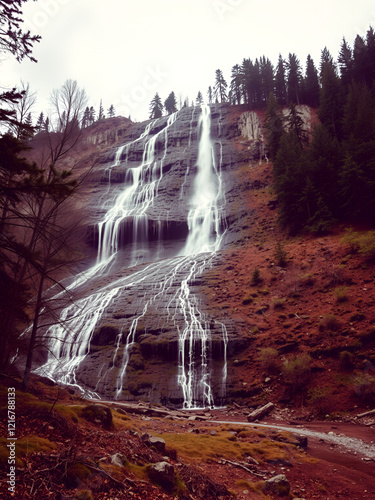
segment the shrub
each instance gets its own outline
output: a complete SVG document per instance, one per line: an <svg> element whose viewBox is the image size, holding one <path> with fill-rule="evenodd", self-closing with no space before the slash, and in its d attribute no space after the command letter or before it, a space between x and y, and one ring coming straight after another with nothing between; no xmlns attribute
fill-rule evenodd
<svg viewBox="0 0 375 500"><path fill-rule="evenodd" d="M251 285L254 286L258 284L262 281L260 274L260 272L259 268L255 268L252 274L251 281Z"/></svg>
<svg viewBox="0 0 375 500"><path fill-rule="evenodd" d="M347 351L343 351L341 352L340 353L340 368L345 371L351 370L353 367L353 355L351 352Z"/></svg>
<svg viewBox="0 0 375 500"><path fill-rule="evenodd" d="M314 285L315 281L315 280L312 274L308 273L307 274L301 275L299 277L299 282L301 286L307 287L311 287Z"/></svg>
<svg viewBox="0 0 375 500"><path fill-rule="evenodd" d="M332 412L332 399L330 396L333 390L328 387L317 386L312 388L308 391L309 401L313 405L317 412L318 416L322 417Z"/></svg>
<svg viewBox="0 0 375 500"><path fill-rule="evenodd" d="M338 303L342 303L348 300L347 292L347 288L342 286L341 286L334 288L334 294Z"/></svg>
<svg viewBox="0 0 375 500"><path fill-rule="evenodd" d="M277 242L275 249L274 258L277 265L281 267L286 267L288 262L287 259L287 254L284 248L280 242Z"/></svg>
<svg viewBox="0 0 375 500"><path fill-rule="evenodd" d="M261 348L259 354L259 358L261 363L263 367L267 373L273 373L277 372L280 368L280 362L278 350L274 348Z"/></svg>
<svg viewBox="0 0 375 500"><path fill-rule="evenodd" d="M355 392L359 397L363 401L371 403L375 400L375 377L367 373L360 373L354 378L353 383L354 388Z"/></svg>
<svg viewBox="0 0 375 500"><path fill-rule="evenodd" d="M339 321L336 316L331 314L326 314L321 320L319 324L319 331L323 332L324 331L329 331L334 332L339 330L341 325Z"/></svg>
<svg viewBox="0 0 375 500"><path fill-rule="evenodd" d="M275 310L280 310L284 309L285 299L274 298L272 301L272 305Z"/></svg>
<svg viewBox="0 0 375 500"><path fill-rule="evenodd" d="M284 361L282 368L282 373L286 384L290 386L292 393L300 392L305 389L309 381L311 370L311 358L308 354L303 354L294 356L288 360Z"/></svg>
<svg viewBox="0 0 375 500"><path fill-rule="evenodd" d="M355 232L352 228L348 228L344 237L341 241L349 247L349 250L353 253L357 253L364 256L371 261L375 260L375 230L365 232L363 233Z"/></svg>
<svg viewBox="0 0 375 500"><path fill-rule="evenodd" d="M252 303L253 301L253 297L251 295L247 295L243 298L242 303L243 305L247 305Z"/></svg>

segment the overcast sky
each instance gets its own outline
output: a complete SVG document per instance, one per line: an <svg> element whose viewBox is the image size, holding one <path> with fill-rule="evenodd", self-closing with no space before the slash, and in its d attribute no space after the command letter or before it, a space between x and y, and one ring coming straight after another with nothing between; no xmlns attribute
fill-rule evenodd
<svg viewBox="0 0 375 500"><path fill-rule="evenodd" d="M35 45L33 53L39 63L24 61L20 64L10 58L1 62L1 85L11 87L23 80L30 83L32 90L38 91L38 99L35 111L35 118L41 111L48 112L48 101L52 90L60 87L68 79L77 80L79 86L86 90L90 103L97 111L102 98L105 111L113 104L117 113L139 121L148 119L150 102L157 91L164 101L173 89L177 98L195 100L199 89L206 98L208 86L214 84L216 69L221 68L229 85L232 66L246 58L253 59L265 55L276 65L279 53L286 59L290 51L296 53L304 69L307 55L311 54L318 68L322 48L326 46L336 60L343 36L352 47L356 34L365 35L370 25L375 28L375 0L256 0L38 0L24 5L24 27L42 36L41 42Z"/></svg>

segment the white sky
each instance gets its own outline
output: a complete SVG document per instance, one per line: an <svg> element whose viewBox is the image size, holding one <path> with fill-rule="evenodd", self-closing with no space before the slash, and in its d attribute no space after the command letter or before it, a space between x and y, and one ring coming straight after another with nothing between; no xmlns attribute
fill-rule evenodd
<svg viewBox="0 0 375 500"><path fill-rule="evenodd" d="M232 66L246 58L253 59L265 55L276 65L279 53L285 58L292 52L296 53L304 70L307 57L310 53L318 68L322 48L327 46L333 57L337 58L343 36L352 47L356 34L365 35L370 25L375 28L375 5L374 0L237 0L38 0L24 5L24 28L42 36L41 43L34 45L33 55L38 60L37 64L26 61L18 63L11 58L1 62L1 87L11 87L24 80L39 94L34 116L48 112L50 91L59 87L68 79L77 80L79 86L84 88L97 112L102 98L105 111L113 104L117 113L139 121L148 119L150 102L157 91L164 101L172 90L183 99L188 96L190 101L195 99L199 89L206 99L208 86L214 84L216 69L221 68L229 85Z"/></svg>

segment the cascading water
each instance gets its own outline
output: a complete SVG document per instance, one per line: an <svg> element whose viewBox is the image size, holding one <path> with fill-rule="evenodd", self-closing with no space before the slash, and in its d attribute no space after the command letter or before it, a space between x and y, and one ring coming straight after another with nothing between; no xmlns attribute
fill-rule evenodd
<svg viewBox="0 0 375 500"><path fill-rule="evenodd" d="M111 360L103 362L99 370L95 389L83 391L88 395L97 396L112 383L114 397L121 398L123 391L132 347L136 344L140 326L146 317L159 307L165 307L164 317L175 326L178 346L178 367L177 382L182 394L181 399L185 408L195 408L215 405L212 377L211 358L212 343L210 322L200 309L199 298L193 294L191 285L211 265L215 253L220 247L224 233L224 196L221 175L221 142L213 143L210 136L211 114L209 106L203 106L198 121L198 154L195 179L190 197L190 208L187 216L188 234L182 250L176 252L175 257L145 264L150 258L150 251L143 260L139 256L149 243L149 210L158 200L159 187L163 177L163 168L168 152L169 133L178 118L179 112L170 116L163 127L154 134L162 120L151 121L138 139L128 142L117 150L114 163L109 170L127 162L132 150L142 144L143 154L139 165L126 170L124 187L111 202L108 209L108 200L104 200L105 213L98 225L98 255L96 264L76 278L67 289L83 297L61 310L59 323L49 328L45 336L51 339L48 360L35 371L57 381L83 388L77 377L77 371L88 354L96 326L110 310L115 310L136 296L139 313L134 316L129 326L125 321L115 340ZM132 250L127 272L119 272L118 267L122 232L131 226ZM220 401L225 397L226 371L226 359L228 336L224 323L215 321L222 331L222 367ZM191 146L193 120L198 109L194 108L191 115L188 147ZM161 232L159 220L155 230ZM186 173L181 189L186 181Z"/></svg>

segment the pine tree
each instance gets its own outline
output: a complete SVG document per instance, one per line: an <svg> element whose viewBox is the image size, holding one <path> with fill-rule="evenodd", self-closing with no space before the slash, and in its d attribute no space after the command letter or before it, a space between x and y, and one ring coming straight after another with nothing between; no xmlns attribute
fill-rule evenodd
<svg viewBox="0 0 375 500"><path fill-rule="evenodd" d="M89 110L89 124L93 124L95 121L95 111L92 105Z"/></svg>
<svg viewBox="0 0 375 500"><path fill-rule="evenodd" d="M105 119L104 109L102 104L102 100L101 99L100 104L98 117L98 121L101 121Z"/></svg>
<svg viewBox="0 0 375 500"><path fill-rule="evenodd" d="M172 91L167 98L164 103L164 108L167 114L169 115L176 112L177 110L177 103L175 95L176 94Z"/></svg>
<svg viewBox="0 0 375 500"><path fill-rule="evenodd" d="M222 71L223 70L217 69L215 73L216 78L215 80L214 93L214 97L215 97L217 101L224 102L228 99L227 92L227 83L224 78Z"/></svg>
<svg viewBox="0 0 375 500"><path fill-rule="evenodd" d="M272 92L269 97L268 102L267 108L265 116L265 124L267 144L270 159L274 160L277 154L281 138L283 134L283 116L281 112L280 108Z"/></svg>
<svg viewBox="0 0 375 500"><path fill-rule="evenodd" d="M330 133L340 139L341 138L342 120L342 114L344 99L341 82L337 74L335 65L331 56L328 50L324 49L322 53L320 68L321 89L320 98L320 104L318 112L319 119L323 125L325 125Z"/></svg>
<svg viewBox="0 0 375 500"><path fill-rule="evenodd" d="M230 92L231 96L230 102L233 104L240 104L241 102L241 90L242 78L241 67L237 64L232 67L232 68L230 88Z"/></svg>
<svg viewBox="0 0 375 500"><path fill-rule="evenodd" d="M85 109L82 120L82 128L85 128L89 126L91 122L90 121L90 110L88 106Z"/></svg>
<svg viewBox="0 0 375 500"><path fill-rule="evenodd" d="M112 103L107 112L107 113L110 118L115 116L115 109L113 104Z"/></svg>
<svg viewBox="0 0 375 500"><path fill-rule="evenodd" d="M316 108L319 106L319 102L320 88L319 81L318 72L310 55L310 53L307 57L306 66L306 75L304 81L304 103L311 107Z"/></svg>
<svg viewBox="0 0 375 500"><path fill-rule="evenodd" d="M284 133L281 138L279 147L273 167L277 197L280 205L279 214L279 218L280 222L283 227L288 227L293 235L302 229L306 221L306 210L304 205L301 201L301 193L303 192L306 182L306 178L303 169L303 165L302 150L297 137L294 133Z"/></svg>
<svg viewBox="0 0 375 500"><path fill-rule="evenodd" d="M22 3L28 0L7 0L1 1L0 18L0 45L1 51L8 52L15 56L16 60L19 62L25 58L25 57L36 63L36 59L31 55L32 51L32 45L36 42L40 42L41 36L37 35L31 35L30 32L22 32L21 23L23 23L22 14Z"/></svg>
<svg viewBox="0 0 375 500"><path fill-rule="evenodd" d="M300 87L302 76L301 68L300 63L296 55L289 53L289 56L287 66L288 71L287 80L287 91L288 103L293 102L296 104L300 104Z"/></svg>
<svg viewBox="0 0 375 500"><path fill-rule="evenodd" d="M343 39L338 58L338 62L341 78L342 84L346 87L349 85L353 78L353 64L352 51L350 47L346 41L344 37Z"/></svg>
<svg viewBox="0 0 375 500"><path fill-rule="evenodd" d="M207 95L209 104L212 104L213 100L213 93L212 88L210 85L208 88Z"/></svg>
<svg viewBox="0 0 375 500"><path fill-rule="evenodd" d="M287 96L286 86L285 67L285 62L280 53L279 57L275 77L275 96L278 104L282 106L286 104Z"/></svg>
<svg viewBox="0 0 375 500"><path fill-rule="evenodd" d="M337 187L338 183L339 172L342 164L342 150L339 142L324 125L318 123L314 128L310 145L307 152L309 160L308 165L308 175L317 193L318 197L321 197L335 218L339 218L340 214L338 191Z"/></svg>
<svg viewBox="0 0 375 500"><path fill-rule="evenodd" d="M150 104L150 118L153 119L160 118L162 115L163 109L163 105L160 97L158 93L156 93Z"/></svg>
<svg viewBox="0 0 375 500"><path fill-rule="evenodd" d="M45 113L41 112L38 119L36 124L36 128L37 132L41 132L44 131L45 127L44 114Z"/></svg>
<svg viewBox="0 0 375 500"><path fill-rule="evenodd" d="M261 100L263 103L267 103L269 95L274 93L275 88L274 75L274 68L270 60L264 56L260 58L260 73L262 92Z"/></svg>
<svg viewBox="0 0 375 500"><path fill-rule="evenodd" d="M301 113L297 111L296 106L292 101L289 106L289 112L286 121L288 131L294 133L298 140L302 148L307 145L308 140L308 136L305 129L303 120L301 116Z"/></svg>
<svg viewBox="0 0 375 500"><path fill-rule="evenodd" d="M201 106L204 102L203 100L203 96L201 92L199 90L196 98L196 104L197 106Z"/></svg>

